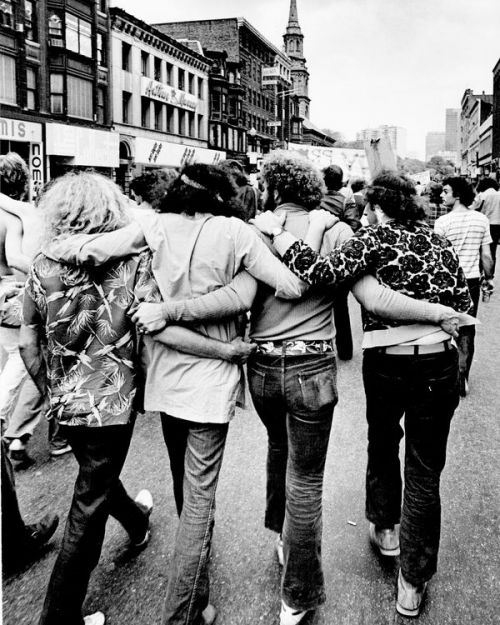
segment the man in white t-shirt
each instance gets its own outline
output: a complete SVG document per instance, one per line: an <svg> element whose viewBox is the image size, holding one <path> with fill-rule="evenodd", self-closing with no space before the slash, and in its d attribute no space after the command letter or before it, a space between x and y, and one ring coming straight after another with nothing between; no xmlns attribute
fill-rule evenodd
<svg viewBox="0 0 500 625"><path fill-rule="evenodd" d="M451 177L444 180L443 192L441 196L445 205L450 209L449 213L438 218L435 223L434 230L439 234L443 235L453 244L466 277L473 303L473 310L470 314L477 315L480 290L481 274L481 266L485 278L489 280L492 276L493 264L490 245L492 241L490 233L489 221L486 216L469 208L474 199L474 193L472 187L465 179L458 177ZM460 386L460 393L463 398L468 394L468 379L474 351L475 326L467 326L460 329L458 342L459 352Z"/></svg>

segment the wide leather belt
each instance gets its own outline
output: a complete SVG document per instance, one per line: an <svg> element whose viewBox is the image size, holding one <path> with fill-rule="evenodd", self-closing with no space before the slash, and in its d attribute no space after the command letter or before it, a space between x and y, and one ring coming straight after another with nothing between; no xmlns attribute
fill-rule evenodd
<svg viewBox="0 0 500 625"><path fill-rule="evenodd" d="M432 344L412 345L397 345L375 348L377 352L392 355L421 355L430 354L448 351L452 349L452 344L450 339L442 342Z"/></svg>

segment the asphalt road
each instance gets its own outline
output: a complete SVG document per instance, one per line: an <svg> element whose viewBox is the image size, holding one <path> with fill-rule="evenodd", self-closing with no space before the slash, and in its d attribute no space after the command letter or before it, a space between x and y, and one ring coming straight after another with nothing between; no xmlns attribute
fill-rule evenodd
<svg viewBox="0 0 500 625"><path fill-rule="evenodd" d="M462 401L455 415L449 443L448 461L442 479L443 520L439 570L429 586L419 625L499 624L498 599L500 570L499 511L499 425L500 385L499 291L488 304L480 304L480 317L484 325L479 326L469 397ZM407 620L394 612L397 560L385 561L373 551L368 541L364 509L365 436L364 399L360 373L361 362L358 306L350 302L357 344L354 360L339 365L339 403L336 409L325 478L323 554L328 598L326 604L303 623L307 625L403 625ZM279 571L273 549L274 535L263 527L266 436L252 407L239 413L232 423L218 492L216 522L211 568L211 600L219 610L217 625L277 625L279 605ZM91 579L84 612L104 611L109 625L155 625L161 622L162 600L177 523L167 459L157 415L151 414L139 419L122 478L132 495L145 486L152 491L156 505L152 517L152 537L149 547L135 558L127 549L127 535L117 522L109 520L101 560ZM58 511L64 519L68 511L77 465L71 454L52 461L48 455L45 424L38 429L30 450L37 463L31 468L17 473L17 485L22 511L28 521L37 519L47 510ZM3 621L5 625L29 625L37 623L48 579L62 535L61 524L49 549L30 567L3 581Z"/></svg>

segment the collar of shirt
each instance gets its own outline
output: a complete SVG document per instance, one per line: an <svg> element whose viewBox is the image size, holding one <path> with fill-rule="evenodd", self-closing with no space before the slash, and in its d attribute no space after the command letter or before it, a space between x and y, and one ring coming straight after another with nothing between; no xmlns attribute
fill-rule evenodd
<svg viewBox="0 0 500 625"><path fill-rule="evenodd" d="M276 207L275 212L281 211L285 211L289 213L306 213L310 212L307 209L300 205L295 203L283 203Z"/></svg>

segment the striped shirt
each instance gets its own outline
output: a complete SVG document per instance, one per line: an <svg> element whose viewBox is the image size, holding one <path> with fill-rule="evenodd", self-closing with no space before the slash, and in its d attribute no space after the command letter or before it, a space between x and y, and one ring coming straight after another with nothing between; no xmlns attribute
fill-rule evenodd
<svg viewBox="0 0 500 625"><path fill-rule="evenodd" d="M488 218L476 211L463 208L455 208L446 215L439 217L436 221L434 227L435 232L444 236L451 242L459 258L460 264L467 279L480 278L480 258L481 246L492 242Z"/></svg>

